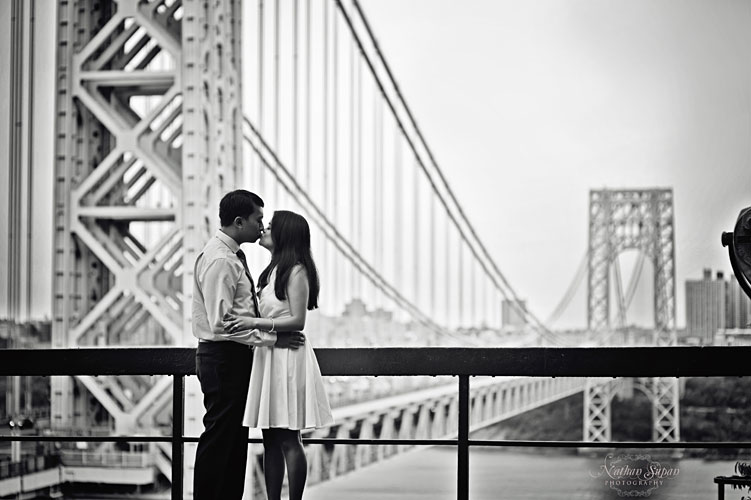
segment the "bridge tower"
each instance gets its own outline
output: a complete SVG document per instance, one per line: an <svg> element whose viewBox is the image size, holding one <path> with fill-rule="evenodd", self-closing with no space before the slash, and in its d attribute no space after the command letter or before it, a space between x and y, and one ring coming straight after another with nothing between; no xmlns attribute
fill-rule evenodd
<svg viewBox="0 0 751 500"><path fill-rule="evenodd" d="M57 348L99 346L192 345L188 320L192 291L192 267L195 256L216 225L219 194L236 184L241 160L240 0L60 0L58 6L54 220L53 346ZM171 425L171 377L79 377L52 379L52 423L56 429L108 427L112 433L146 433ZM187 410L186 433L200 433L199 410ZM200 409L200 391L188 383L186 405ZM187 449L186 464L193 464ZM161 470L170 477L169 465Z"/></svg>
<svg viewBox="0 0 751 500"><path fill-rule="evenodd" d="M653 344L660 346L676 345L675 318L675 276L673 194L671 189L645 189L641 190L590 190L588 269L588 330L602 334L611 331L610 310L611 272L619 254L625 250L636 249L652 261L654 273L654 329ZM653 440L658 441L679 441L679 396L677 380L657 377L637 383L648 394L653 404ZM610 403L617 383L588 380L585 392L584 439L591 441L609 441L611 437Z"/></svg>

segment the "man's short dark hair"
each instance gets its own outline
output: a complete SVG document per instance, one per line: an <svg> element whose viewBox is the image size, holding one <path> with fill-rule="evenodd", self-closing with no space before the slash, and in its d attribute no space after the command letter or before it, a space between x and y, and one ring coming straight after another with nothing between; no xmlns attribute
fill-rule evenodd
<svg viewBox="0 0 751 500"><path fill-rule="evenodd" d="M241 189L226 193L220 202L219 211L220 222L222 227L226 227L231 225L236 217L247 217L253 213L257 207L263 207L264 203L262 199L254 193Z"/></svg>

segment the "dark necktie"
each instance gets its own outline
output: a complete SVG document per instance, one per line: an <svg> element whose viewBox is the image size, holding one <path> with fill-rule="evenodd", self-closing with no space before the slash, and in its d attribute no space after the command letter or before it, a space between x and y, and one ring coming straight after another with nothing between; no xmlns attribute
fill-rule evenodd
<svg viewBox="0 0 751 500"><path fill-rule="evenodd" d="M251 294L256 317L260 318L260 313L256 294L255 285L248 268L246 258L244 253L242 250L238 250L236 253L244 268L246 276L247 276L250 282L251 288Z"/></svg>

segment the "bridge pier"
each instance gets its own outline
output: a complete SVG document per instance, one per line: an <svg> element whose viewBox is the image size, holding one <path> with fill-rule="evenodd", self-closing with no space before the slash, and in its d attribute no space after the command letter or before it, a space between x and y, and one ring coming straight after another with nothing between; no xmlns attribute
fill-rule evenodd
<svg viewBox="0 0 751 500"><path fill-rule="evenodd" d="M626 299L621 289L618 257L621 252L632 249L649 258L653 264L654 324L653 344L660 346L672 346L677 344L676 334L675 285L673 194L671 189L635 189L631 190L590 190L588 272L588 329L601 336L600 342L613 338L610 316L611 271L616 277L619 317L617 326L623 327L630 298ZM645 390L653 403L653 438L657 441L676 441L680 440L678 416L679 410L677 380L655 378ZM611 437L610 403L613 395L613 381L599 382L589 379L585 390L584 439L591 441L609 441Z"/></svg>

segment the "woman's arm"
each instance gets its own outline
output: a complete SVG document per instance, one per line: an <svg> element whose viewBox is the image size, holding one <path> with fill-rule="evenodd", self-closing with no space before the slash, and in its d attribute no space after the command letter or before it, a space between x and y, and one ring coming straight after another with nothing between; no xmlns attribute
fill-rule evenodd
<svg viewBox="0 0 751 500"><path fill-rule="evenodd" d="M302 265L295 265L292 270L288 279L286 290L290 306L291 317L272 319L267 318L229 317L224 321L225 330L231 332L248 329L256 329L281 332L297 332L303 330L305 325L309 290L307 275ZM274 286L270 282L267 286Z"/></svg>

